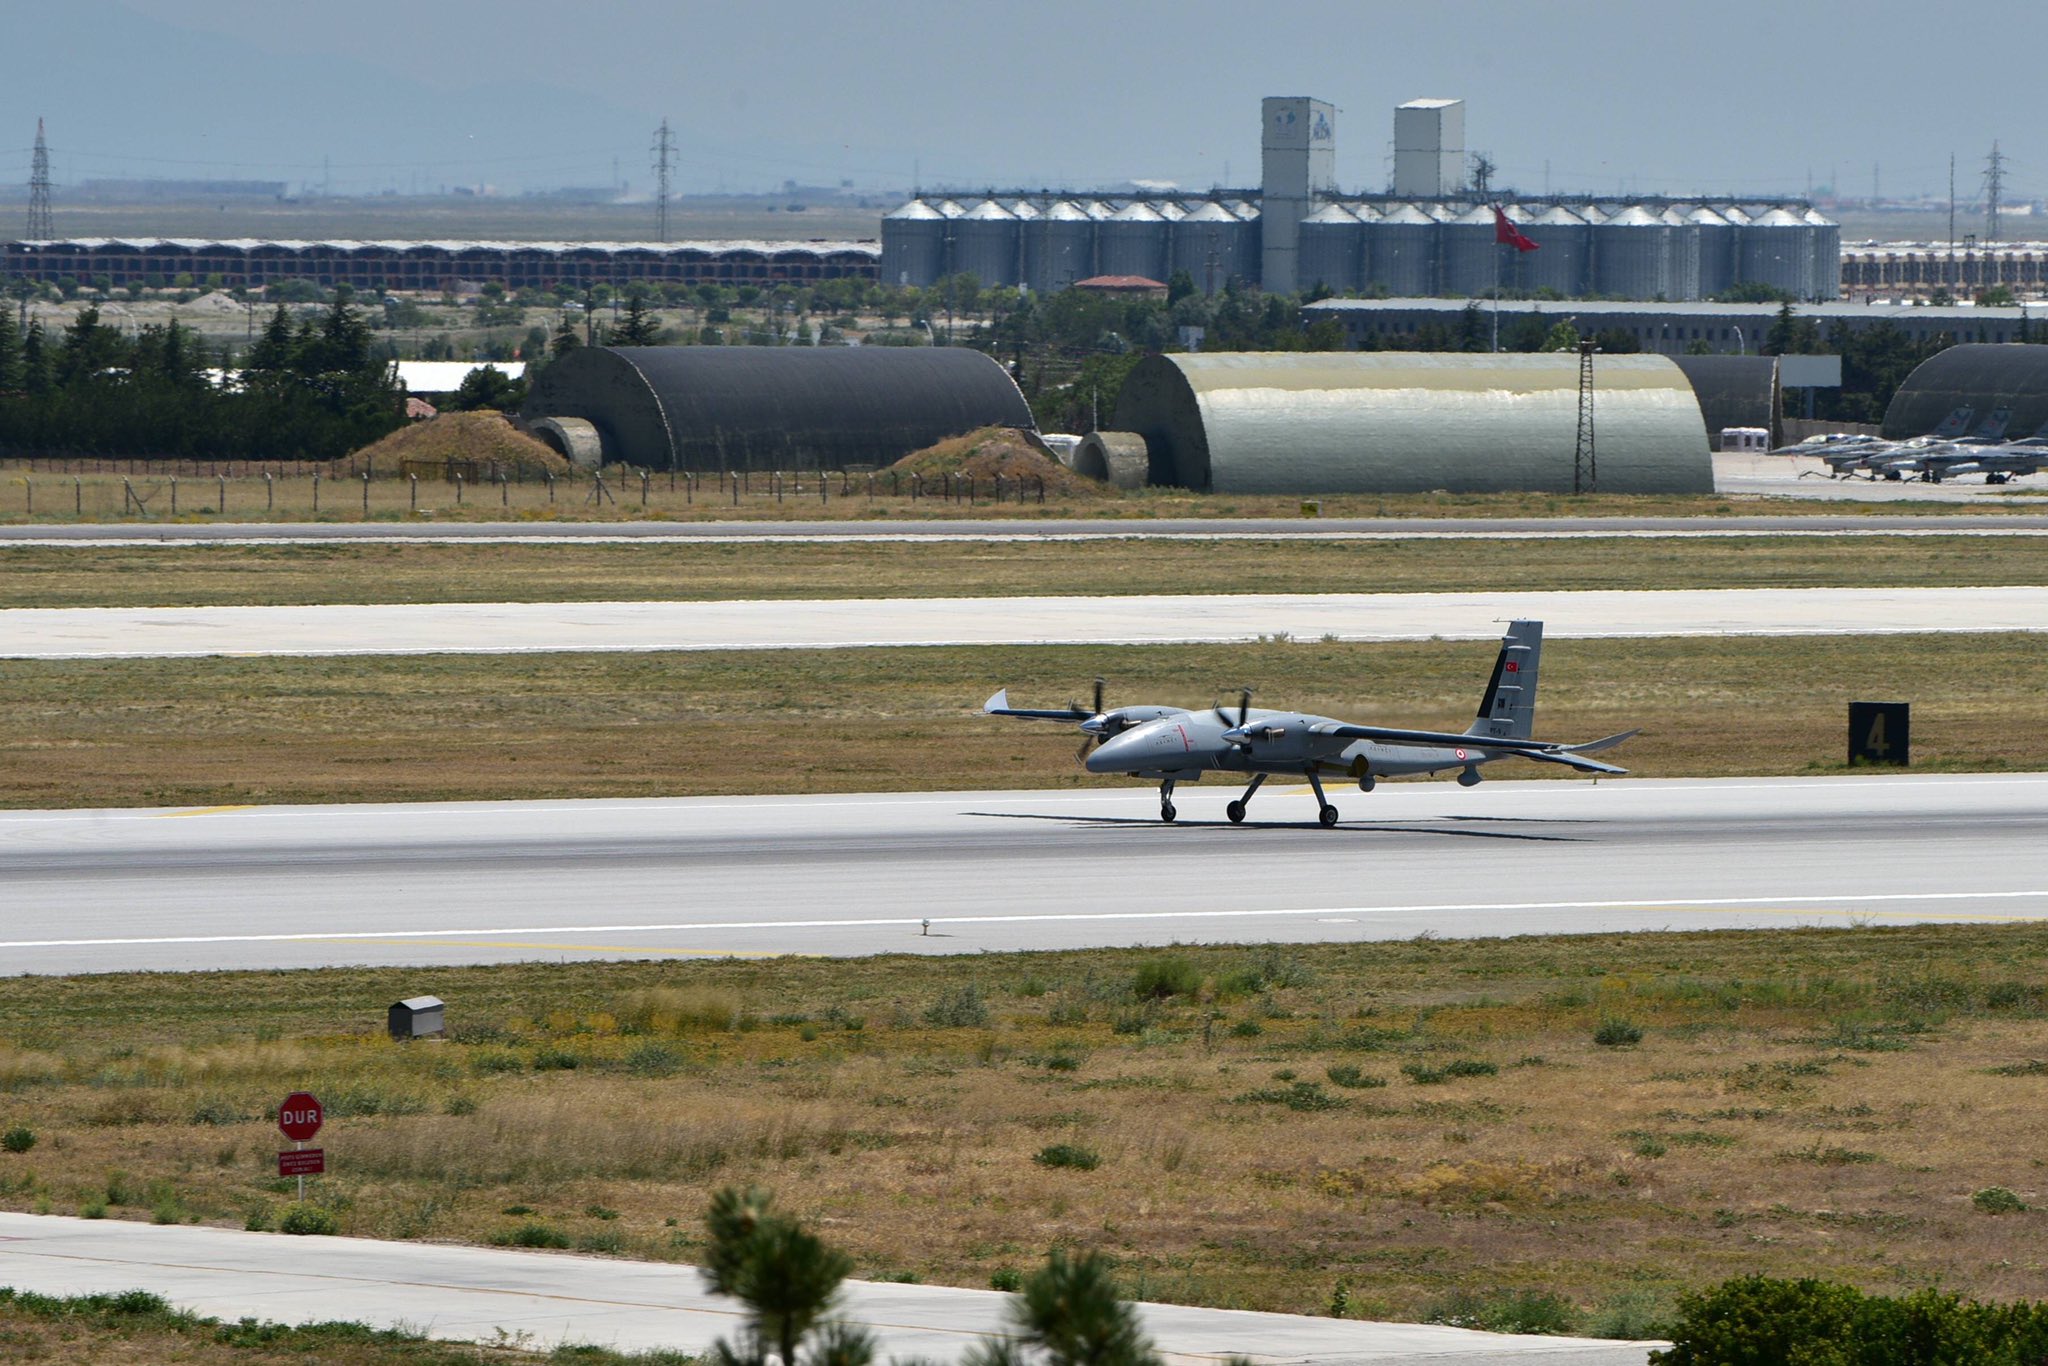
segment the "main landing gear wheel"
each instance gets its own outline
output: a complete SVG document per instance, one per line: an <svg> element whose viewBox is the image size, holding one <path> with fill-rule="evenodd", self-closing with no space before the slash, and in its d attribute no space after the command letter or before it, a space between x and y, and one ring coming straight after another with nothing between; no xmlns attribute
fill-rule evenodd
<svg viewBox="0 0 2048 1366"><path fill-rule="evenodd" d="M1233 823L1242 823L1246 815L1246 807L1244 802L1240 800L1232 800L1225 809L1228 819Z"/></svg>
<svg viewBox="0 0 2048 1366"><path fill-rule="evenodd" d="M1160 815L1163 822L1172 823L1177 819L1177 808L1170 802L1164 802L1161 807Z"/></svg>
<svg viewBox="0 0 2048 1366"><path fill-rule="evenodd" d="M1339 815L1338 809L1332 805L1325 805L1321 807L1319 813L1319 820L1321 825L1326 828L1334 827L1338 823Z"/></svg>
<svg viewBox="0 0 2048 1366"><path fill-rule="evenodd" d="M1338 810L1328 802L1318 775L1312 766L1305 771L1305 775L1319 804L1318 818L1321 825L1325 828L1335 827L1339 817Z"/></svg>

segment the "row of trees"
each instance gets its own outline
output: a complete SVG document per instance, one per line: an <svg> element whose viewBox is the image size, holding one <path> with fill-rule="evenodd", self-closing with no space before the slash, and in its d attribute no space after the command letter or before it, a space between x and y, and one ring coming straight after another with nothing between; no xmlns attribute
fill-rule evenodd
<svg viewBox="0 0 2048 1366"><path fill-rule="evenodd" d="M404 397L385 349L374 343L366 320L344 294L320 315L296 320L280 304L248 351L238 380L214 368L220 360L196 333L176 322L141 328L132 337L103 321L97 307L86 307L62 333L49 336L37 321L22 329L9 312L0 309L0 451L194 458L332 459L372 442L404 423Z"/></svg>

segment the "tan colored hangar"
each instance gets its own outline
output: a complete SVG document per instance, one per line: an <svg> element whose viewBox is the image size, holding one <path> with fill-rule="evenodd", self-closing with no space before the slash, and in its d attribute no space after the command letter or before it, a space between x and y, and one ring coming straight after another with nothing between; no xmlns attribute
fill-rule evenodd
<svg viewBox="0 0 2048 1366"><path fill-rule="evenodd" d="M1571 491L1579 407L1579 357L1574 354L1363 353L1232 353L1155 355L1140 362L1125 382L1110 427L1145 438L1151 483L1219 493L1339 493ZM1706 493L1713 489L1711 458L1699 403L1683 372L1666 357L1630 354L1594 358L1594 428L1599 492Z"/></svg>

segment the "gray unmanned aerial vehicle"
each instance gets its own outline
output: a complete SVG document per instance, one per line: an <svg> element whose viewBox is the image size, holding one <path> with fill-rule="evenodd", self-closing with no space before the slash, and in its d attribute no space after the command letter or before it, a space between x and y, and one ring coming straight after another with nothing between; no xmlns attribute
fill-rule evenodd
<svg viewBox="0 0 2048 1366"><path fill-rule="evenodd" d="M1172 795L1178 782L1195 782L1208 772L1250 775L1244 794L1226 807L1231 822L1243 822L1249 800L1270 776L1305 777L1316 795L1321 825L1335 826L1339 811L1325 798L1321 777L1342 775L1371 792L1377 780L1456 770L1461 786L1480 782L1479 766L1504 757L1519 757L1595 774L1622 774L1627 770L1586 757L1620 744L1640 732L1630 731L1574 746L1531 739L1543 626L1539 621L1514 621L1508 628L1473 724L1461 734L1352 724L1321 716L1251 708L1247 689L1233 714L1221 706L1191 710L1158 704L1104 709L1103 681L1097 679L1093 711L1074 703L1063 709L1010 708L1005 688L984 703L986 714L1077 723L1083 734L1080 757L1089 772L1134 777L1160 783L1161 820L1176 820Z"/></svg>

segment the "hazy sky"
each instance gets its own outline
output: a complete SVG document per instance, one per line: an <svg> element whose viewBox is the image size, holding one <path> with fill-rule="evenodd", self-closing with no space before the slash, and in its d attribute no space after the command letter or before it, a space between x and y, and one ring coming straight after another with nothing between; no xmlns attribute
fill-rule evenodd
<svg viewBox="0 0 2048 1366"><path fill-rule="evenodd" d="M2040 101L2024 74L2048 37L2044 0L1982 0L1948 13L1924 0L1693 0L1358 0L1318 5L1097 0L751 0L612 3L601 0L50 0L16 3L4 24L10 71L0 87L0 184L25 183L36 118L46 117L57 183L108 176L261 177L355 192L490 183L504 190L609 183L614 173L645 190L654 127L666 116L677 134L679 190L768 189L788 180L875 188L1098 185L1152 177L1192 187L1257 183L1260 96L1310 93L1338 104L1337 171L1344 188L1382 189L1389 175L1393 104L1423 95L1466 99L1468 149L1490 154L1500 183L1526 190L1799 193L1837 178L1844 193L1913 194L1946 195L1951 152L1964 198L1974 195L1994 138L2008 159L2008 199L2048 194Z"/></svg>

